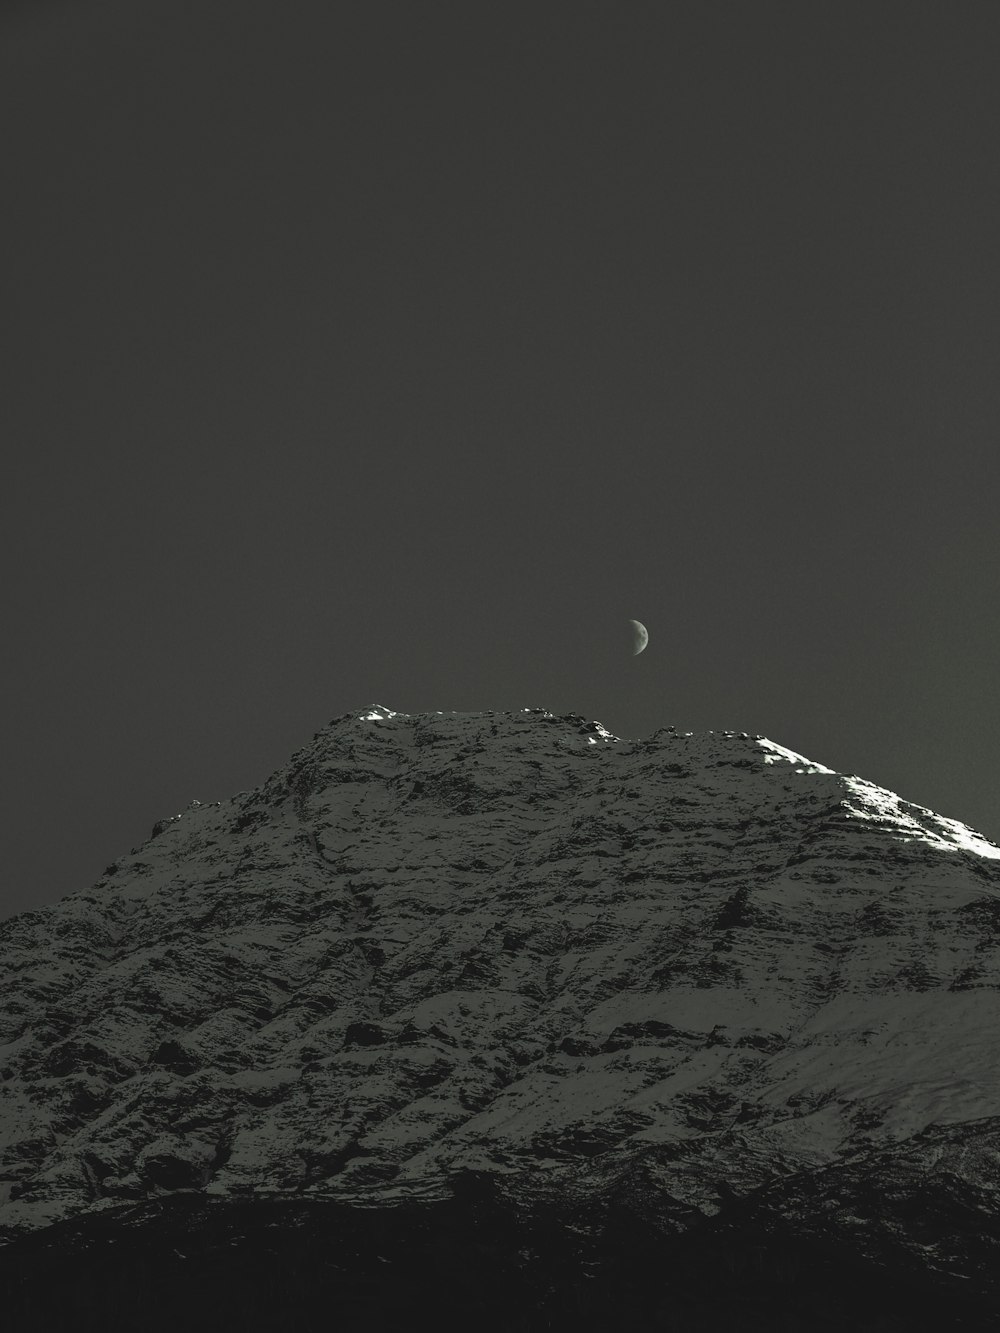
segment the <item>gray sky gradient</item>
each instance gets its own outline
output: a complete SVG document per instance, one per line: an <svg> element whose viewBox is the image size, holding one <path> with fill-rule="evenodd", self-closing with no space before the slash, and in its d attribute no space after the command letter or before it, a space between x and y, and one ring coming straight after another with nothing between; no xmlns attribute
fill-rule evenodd
<svg viewBox="0 0 1000 1333"><path fill-rule="evenodd" d="M586 713L627 737L665 727L758 731L826 765L866 777L1000 840L997 505L1000 476L1000 159L1000 10L984 5L734 3L322 4L144 2L17 5L0 22L0 109L5 123L0 425L9 456L2 493L6 586L5 915L86 885L165 814L254 785L333 716L376 701L400 711L537 707ZM630 617L649 627L650 647L632 657Z"/></svg>

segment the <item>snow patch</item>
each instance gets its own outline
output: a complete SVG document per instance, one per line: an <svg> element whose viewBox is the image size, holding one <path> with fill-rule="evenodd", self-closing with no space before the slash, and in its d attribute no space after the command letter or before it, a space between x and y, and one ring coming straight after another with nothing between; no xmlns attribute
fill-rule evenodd
<svg viewBox="0 0 1000 1333"><path fill-rule="evenodd" d="M373 705L368 711L360 715L360 720L379 721L389 720L401 715L381 705Z"/></svg>

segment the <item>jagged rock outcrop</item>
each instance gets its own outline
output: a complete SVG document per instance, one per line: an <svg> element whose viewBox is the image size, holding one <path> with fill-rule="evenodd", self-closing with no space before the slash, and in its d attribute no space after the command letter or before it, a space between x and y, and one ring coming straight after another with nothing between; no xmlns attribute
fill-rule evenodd
<svg viewBox="0 0 1000 1333"><path fill-rule="evenodd" d="M437 1268L503 1273L502 1289L520 1301L484 1300L498 1328L578 1326L634 1298L633 1326L733 1327L733 1301L787 1327L863 1327L855 1307L838 1314L844 1274L891 1329L891 1294L903 1282L917 1313L978 1328L1000 1315L992 1275L1000 1250L1000 849L958 823L752 735L665 731L640 741L617 740L598 723L536 710L403 716L378 706L336 719L258 789L223 802L194 804L109 868L96 886L0 924L0 1277L25 1329L52 1314L37 1293L58 1266L85 1286L106 1269L112 1244L179 1256L185 1274L227 1271L238 1284L293 1231L301 1257L380 1217L387 1267L423 1256L398 1286L400 1310ZM649 1264L649 1286L622 1275L625 1254ZM352 1268L380 1287L379 1247ZM199 1237L223 1236L199 1270ZM696 1294L723 1273L728 1296Z"/></svg>

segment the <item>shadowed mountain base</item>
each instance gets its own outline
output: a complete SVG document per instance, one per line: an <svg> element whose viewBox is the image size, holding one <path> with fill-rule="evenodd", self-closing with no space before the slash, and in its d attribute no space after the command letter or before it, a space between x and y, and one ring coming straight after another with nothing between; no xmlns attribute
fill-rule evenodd
<svg viewBox="0 0 1000 1333"><path fill-rule="evenodd" d="M686 1333L805 1333L851 1329L859 1333L985 1333L1000 1326L1000 1292L970 1291L968 1283L875 1261L863 1262L834 1242L809 1241L767 1230L732 1211L679 1238L665 1237L624 1207L611 1209L595 1224L554 1207L525 1215L487 1194L483 1196L365 1210L330 1203L210 1202L193 1194L56 1226L6 1248L0 1264L0 1298L10 1327L29 1333L72 1328L77 1333L262 1331L400 1333L427 1319L439 1330L483 1329L490 1333L622 1329Z"/></svg>

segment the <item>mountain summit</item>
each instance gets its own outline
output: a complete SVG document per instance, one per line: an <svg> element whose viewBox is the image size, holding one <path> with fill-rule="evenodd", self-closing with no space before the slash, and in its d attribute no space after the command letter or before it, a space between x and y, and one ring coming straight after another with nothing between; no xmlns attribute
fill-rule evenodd
<svg viewBox="0 0 1000 1333"><path fill-rule="evenodd" d="M1000 1306L991 1276L1000 1251L1000 1067L996 1047L1000 974L1000 849L964 825L749 733L659 731L645 741L620 740L596 721L544 711L400 714L376 705L335 719L258 789L161 819L145 844L114 862L94 886L0 924L0 1291L13 1326L95 1328L326 1327L400 1327L428 1300L440 1327L535 1328L979 1328Z"/></svg>

